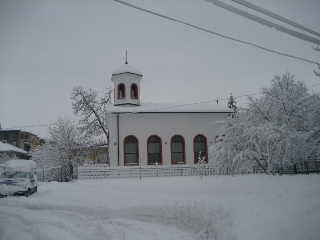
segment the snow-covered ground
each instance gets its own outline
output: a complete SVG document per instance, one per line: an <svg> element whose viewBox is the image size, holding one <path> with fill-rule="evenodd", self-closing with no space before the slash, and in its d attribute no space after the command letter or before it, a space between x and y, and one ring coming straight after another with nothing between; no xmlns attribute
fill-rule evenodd
<svg viewBox="0 0 320 240"><path fill-rule="evenodd" d="M69 183L40 183L38 192L28 197L9 197L0 199L0 240L7 240L24 239L28 240L59 239L110 239L143 240L164 239L183 240L208 239L241 239L245 240L256 239L270 240L279 239L297 240L320 239L320 175L275 176L257 175L245 176L206 176L202 179L195 177L152 178L134 179L80 180Z"/></svg>

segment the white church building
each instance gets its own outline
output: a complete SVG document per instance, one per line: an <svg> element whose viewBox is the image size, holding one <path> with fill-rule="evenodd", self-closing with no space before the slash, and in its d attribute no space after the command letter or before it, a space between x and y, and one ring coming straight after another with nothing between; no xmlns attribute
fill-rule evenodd
<svg viewBox="0 0 320 240"><path fill-rule="evenodd" d="M127 63L112 74L111 80L114 84L114 104L106 104L106 124L109 131L109 156L110 166L155 165L173 165L186 164L190 165L198 162L199 152L202 157L207 156L209 147L215 144L215 138L218 134L221 123L233 110L218 104L169 104L141 103L140 98L141 93L140 86L141 80L143 75Z"/></svg>

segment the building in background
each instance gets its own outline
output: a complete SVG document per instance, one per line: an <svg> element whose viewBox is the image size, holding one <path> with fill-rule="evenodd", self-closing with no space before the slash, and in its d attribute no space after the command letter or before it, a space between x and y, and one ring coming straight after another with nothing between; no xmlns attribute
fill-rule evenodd
<svg viewBox="0 0 320 240"><path fill-rule="evenodd" d="M21 149L27 152L29 152L33 149L38 147L40 144L40 138L36 135L32 133L26 131L18 130L8 130L0 129L0 141L1 141Z"/></svg>
<svg viewBox="0 0 320 240"><path fill-rule="evenodd" d="M4 142L0 142L0 160L8 160L13 158L24 159L30 159L31 155L26 151L23 150L8 143L5 142L7 141L2 141Z"/></svg>

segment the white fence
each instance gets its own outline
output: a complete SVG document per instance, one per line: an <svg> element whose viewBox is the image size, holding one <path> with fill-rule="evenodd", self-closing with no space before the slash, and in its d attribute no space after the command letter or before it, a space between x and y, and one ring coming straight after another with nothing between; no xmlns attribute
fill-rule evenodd
<svg viewBox="0 0 320 240"><path fill-rule="evenodd" d="M187 165L171 166L173 165L165 166L160 165L156 166L130 166L112 167L108 167L108 165L90 165L82 167L78 167L78 179L96 179L119 178L131 178L154 177L159 177L182 176L195 176L212 175L217 174L213 168L207 167L207 165ZM226 171L217 173L220 174L233 174ZM258 171L255 173L262 173L262 171Z"/></svg>
<svg viewBox="0 0 320 240"><path fill-rule="evenodd" d="M150 177L154 177L177 176L181 176L194 175L194 171L196 171L196 167L178 166L179 167L173 166L132 166L110 167L106 167L108 166L103 167L94 165L95 166L87 166L78 168L78 179L94 179L117 178L129 178Z"/></svg>

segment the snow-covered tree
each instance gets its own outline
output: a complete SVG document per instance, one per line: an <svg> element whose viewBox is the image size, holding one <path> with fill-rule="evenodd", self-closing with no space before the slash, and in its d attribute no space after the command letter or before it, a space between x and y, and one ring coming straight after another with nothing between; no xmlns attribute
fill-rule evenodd
<svg viewBox="0 0 320 240"><path fill-rule="evenodd" d="M296 81L292 74L287 73L280 76L275 76L272 82L271 88L262 88L262 97L255 100L249 97L248 107L243 109L235 118L230 117L225 121L216 144L210 149L211 163L213 167L217 168L217 172L227 168L234 172L249 171L253 171L255 167L259 167L269 174L274 174L276 170L280 170L309 157L319 157L320 125L320 100L318 94L309 94L306 85L301 81Z"/></svg>
<svg viewBox="0 0 320 240"><path fill-rule="evenodd" d="M39 168L60 167L62 172L61 177L63 182L71 178L73 173L74 168L75 168L85 160L87 155L90 151L90 140L86 135L81 133L77 127L77 123L67 118L63 118L59 117L57 121L52 126L48 127L49 137L45 143L36 149L32 151L32 160L36 161Z"/></svg>
<svg viewBox="0 0 320 240"><path fill-rule="evenodd" d="M233 117L237 114L238 110L237 104L235 99L231 93L230 96L228 100L228 104L227 107L234 110L234 114L233 112L232 117Z"/></svg>
<svg viewBox="0 0 320 240"><path fill-rule="evenodd" d="M73 89L73 91L71 95L73 112L76 116L80 117L79 124L79 129L81 133L88 136L90 135L92 147L95 149L102 145L108 144L108 130L105 124L105 116L104 105L112 102L112 97L113 91L110 86L102 98L98 99L98 92L91 89L87 90L80 86L78 86Z"/></svg>

